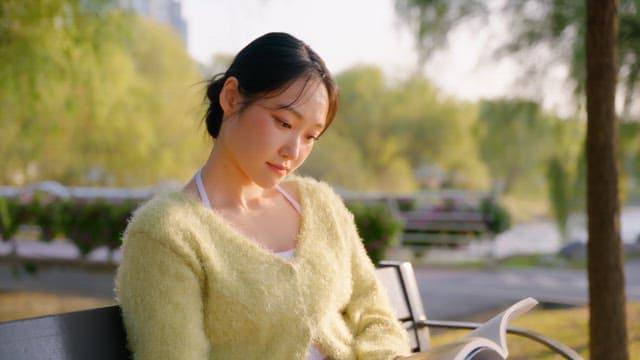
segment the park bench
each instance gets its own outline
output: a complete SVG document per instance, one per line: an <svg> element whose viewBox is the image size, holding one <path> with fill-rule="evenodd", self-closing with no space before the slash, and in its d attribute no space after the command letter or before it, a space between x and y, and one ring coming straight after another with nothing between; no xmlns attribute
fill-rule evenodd
<svg viewBox="0 0 640 360"><path fill-rule="evenodd" d="M474 239L489 235L492 235L494 218L492 212L482 208L486 206L490 207L496 206L494 198L490 194L455 191L448 191L444 191L427 194L423 194L417 197L399 197L388 200L388 205L396 216L402 219L404 223L404 227L402 239L402 244L409 247L442 246L455 247L466 244Z"/></svg>
<svg viewBox="0 0 640 360"><path fill-rule="evenodd" d="M401 216L405 223L402 241L403 245L448 245L453 246L467 243L471 238L480 236L489 233L489 219L481 212L468 210L462 211L447 211L428 209L422 209L402 212Z"/></svg>
<svg viewBox="0 0 640 360"><path fill-rule="evenodd" d="M347 192L343 190L339 194L348 202L362 203L371 206L381 205L387 208L391 214L402 222L403 228L401 239L401 244L421 252L431 246L438 246L457 247L468 243L473 240L494 235L494 217L491 210L484 209L485 204L490 208L497 206L493 195L486 193L465 191L445 190L430 192L423 192L416 195L406 196L396 196L383 193L361 193Z"/></svg>
<svg viewBox="0 0 640 360"><path fill-rule="evenodd" d="M130 355L126 345L126 336L123 325L120 309L116 304L108 307L0 323L0 359L23 360L82 360L86 359L101 360L128 359ZM413 268L410 263L385 261L380 264L377 270L377 276L389 294L391 303L398 318L408 331L413 352L420 352L429 348L429 328L445 328L472 329L480 325L475 323L428 320L425 315ZM546 346L558 354L568 359L583 359L568 347L530 331L511 327L508 332L529 338Z"/></svg>

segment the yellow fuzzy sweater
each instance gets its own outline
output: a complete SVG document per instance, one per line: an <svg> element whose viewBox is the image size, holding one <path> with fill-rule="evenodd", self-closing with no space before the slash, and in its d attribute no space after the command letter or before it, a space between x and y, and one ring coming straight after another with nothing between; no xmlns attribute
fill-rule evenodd
<svg viewBox="0 0 640 360"><path fill-rule="evenodd" d="M366 255L351 214L328 185L308 178L293 177L300 195L302 214L295 259L287 261L242 235L223 219L191 196L180 192L156 196L136 211L124 235L123 258L116 277L116 293L122 309L130 347L136 359L279 359L304 359L311 343L330 359L389 359L409 352L406 334L391 312L385 293L376 280L374 266Z"/></svg>

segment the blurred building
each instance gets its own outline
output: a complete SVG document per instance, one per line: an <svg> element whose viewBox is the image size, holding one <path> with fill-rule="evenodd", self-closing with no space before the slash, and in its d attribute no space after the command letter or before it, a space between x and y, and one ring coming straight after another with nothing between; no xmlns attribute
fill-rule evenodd
<svg viewBox="0 0 640 360"><path fill-rule="evenodd" d="M186 20L182 17L182 5L180 0L119 0L120 6L126 9L131 10L141 15L155 20L161 23L171 26L181 37L186 47L187 44L187 38L188 32Z"/></svg>

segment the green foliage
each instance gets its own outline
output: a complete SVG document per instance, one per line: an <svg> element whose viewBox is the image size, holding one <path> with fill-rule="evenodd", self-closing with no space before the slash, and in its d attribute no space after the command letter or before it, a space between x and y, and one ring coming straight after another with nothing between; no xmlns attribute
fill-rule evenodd
<svg viewBox="0 0 640 360"><path fill-rule="evenodd" d="M7 241L15 235L21 225L36 225L41 229L40 237L41 241L49 242L57 236L67 237L75 245L83 256L101 246L106 246L110 249L117 249L121 243L121 236L134 209L138 206L138 202L130 200L111 202L101 199L94 201L83 201L53 198L42 194L38 194L27 199L23 199L16 197L0 198L0 217L1 221L0 230L3 240Z"/></svg>
<svg viewBox="0 0 640 360"><path fill-rule="evenodd" d="M565 0L508 0L500 3L474 0L395 0L396 11L414 33L422 63L438 50L447 47L447 36L458 27L472 27L481 24L506 22L508 30L503 43L491 54L481 55L509 56L524 68L516 86L520 88L532 83L538 85L538 79L549 69L556 69L558 64L568 67L570 84L574 86L574 97L577 115L584 104L586 77L586 2ZM584 123L560 119L540 113L534 116L542 127L527 129L532 123L521 117L526 113L512 113L513 107L499 103L492 109L504 114L486 114L487 107L480 103L479 125L476 131L482 160L486 163L495 184L502 184L510 197L538 197L546 191L562 233L564 219L571 211L584 211L586 192L585 130ZM623 121L620 130L621 182L620 197L623 203L629 194L636 200L639 193L640 133L635 130L639 116L637 102L640 64L640 0L621 0L617 8L618 30L619 90L623 102L620 116ZM487 120L501 122L509 118L521 118L513 124L502 124L503 131L494 132L495 127L487 126Z"/></svg>
<svg viewBox="0 0 640 360"><path fill-rule="evenodd" d="M354 214L355 222L368 254L374 263L377 263L385 258L385 255L388 248L397 242L398 237L402 230L402 225L401 221L394 217L388 209L388 208L380 204L370 205L354 202L346 204L350 211Z"/></svg>
<svg viewBox="0 0 640 360"><path fill-rule="evenodd" d="M11 220L8 206L8 202L6 198L0 198L0 230L1 228L0 234L3 240L10 239L9 235L11 235L9 229L11 225Z"/></svg>
<svg viewBox="0 0 640 360"><path fill-rule="evenodd" d="M369 180L364 189L407 191L415 190L416 184L410 166L407 162L403 147L392 127L397 126L396 119L388 117L388 107L391 91L381 70L373 66L362 66L353 68L338 75L337 80L341 90L341 105L335 121L335 128L330 130L336 132L338 136L351 139L357 149L360 158L364 160L365 173L370 175Z"/></svg>
<svg viewBox="0 0 640 360"><path fill-rule="evenodd" d="M35 193L33 199L30 204L30 211L33 223L38 225L40 228L40 240L46 242L50 242L57 236L64 233L60 217L63 212L63 203L48 194L42 193Z"/></svg>
<svg viewBox="0 0 640 360"><path fill-rule="evenodd" d="M91 201L93 202L65 201L60 206L62 225L66 234L77 247L82 255L86 255L96 248L102 246L106 246L110 249L115 249L119 247L121 243L121 236L127 223L127 221L136 204L132 202L120 203L111 203L104 200Z"/></svg>
<svg viewBox="0 0 640 360"><path fill-rule="evenodd" d="M195 85L201 80L195 64L189 57L179 37L166 27L118 10L114 1L48 0L39 2L7 0L0 7L0 106L3 110L0 114L0 159L0 184L22 184L45 179L52 179L67 184L122 185L143 185L164 178L184 179L206 153L206 145L198 135L196 121L201 94Z"/></svg>
<svg viewBox="0 0 640 360"><path fill-rule="evenodd" d="M8 241L16 234L19 229L20 225L28 223L33 219L33 212L31 208L31 202L22 200L19 198L0 198L0 235L3 241Z"/></svg>
<svg viewBox="0 0 640 360"><path fill-rule="evenodd" d="M330 131L325 132L315 146L313 151L307 160L299 170L302 173L348 189L366 189L370 187L374 176L367 167L360 150L351 138L340 134L332 129L328 130Z"/></svg>
<svg viewBox="0 0 640 360"><path fill-rule="evenodd" d="M636 122L623 122L620 126L620 133L621 175L621 192L629 195L632 200L637 200L640 196L640 123ZM621 195L622 204L627 196Z"/></svg>
<svg viewBox="0 0 640 360"><path fill-rule="evenodd" d="M576 100L581 104L586 87L586 1L557 0L548 2L536 0L510 0L502 11L509 19L513 35L505 49L507 53L520 55L519 59L528 59L529 69L539 73L552 62L559 61L569 65L570 73L575 85ZM625 85L620 93L624 99L622 116L629 119L633 116L638 119L640 114L631 114L633 100L637 98L638 75L640 70L640 13L640 0L620 0L618 8L618 55L620 71L620 82ZM540 59L532 57L532 53L542 43L554 49L557 58L552 58L546 63L540 63ZM537 12L530 11L535 5Z"/></svg>
<svg viewBox="0 0 640 360"><path fill-rule="evenodd" d="M584 153L584 142L585 128L583 122L555 120L552 135L554 150L547 163L546 175L548 188L548 196L552 213L562 239L567 240L568 236L567 222L571 212L584 212L584 208L586 193L586 163Z"/></svg>
<svg viewBox="0 0 640 360"><path fill-rule="evenodd" d="M132 122L128 115L127 126L139 126L137 134L129 142L133 147L123 146L123 156L133 151L140 155L128 164L123 164L119 157L110 156L111 163L108 168L114 169L117 165L121 179L120 184L148 184L164 178L186 180L192 175L192 171L206 159L211 144L203 138L196 121L202 114L201 100L204 88L196 65L189 56L179 36L167 27L142 19L137 19L135 27L137 32L129 48L134 67L141 77L139 84L138 100L132 104L133 109L140 117Z"/></svg>
<svg viewBox="0 0 640 360"><path fill-rule="evenodd" d="M570 180L565 167L558 157L553 157L548 164L547 176L549 187L550 202L552 206L553 214L562 239L566 241L568 238L568 232L567 223L569 215L570 198Z"/></svg>
<svg viewBox="0 0 640 360"><path fill-rule="evenodd" d="M580 105L585 91L586 75L586 54L584 41L586 32L586 1L558 0L549 1L539 0L507 0L497 7L486 1L472 0L395 0L396 13L404 20L415 35L419 52L424 60L447 44L447 35L458 26L475 22L490 22L494 16L508 21L509 32L503 46L496 50L496 55L508 55L517 58L518 62L526 67L524 81L531 81L533 75L541 73L559 63L568 65L575 88L576 100ZM620 0L618 9L619 29L618 47L621 81L624 85L624 104L623 117L630 119L633 100L638 98L637 93L640 70L640 6L640 0ZM537 55L542 47L546 47L553 50L552 54L544 59Z"/></svg>
<svg viewBox="0 0 640 360"><path fill-rule="evenodd" d="M421 77L412 77L400 83L393 91L389 107L389 119L393 119L393 133L397 135L405 150L404 153L413 169L418 169L425 166L437 166L445 173L441 187L481 189L488 187L488 175L485 167L478 155L478 147L471 130L477 122L476 107L447 98L443 98L429 81ZM428 187L424 178L419 178L422 187Z"/></svg>
<svg viewBox="0 0 640 360"><path fill-rule="evenodd" d="M486 16L489 11L488 6L486 1L478 0L395 0L395 6L396 12L402 17L415 35L418 42L419 52L423 60L428 57L430 53L446 45L448 33L457 26L461 19L478 16Z"/></svg>
<svg viewBox="0 0 640 360"><path fill-rule="evenodd" d="M126 36L127 30L123 15L106 11L110 5L107 1L82 2L78 0L51 0L39 2L10 1L3 2L0 14L0 24L3 40L0 44L0 106L4 109L0 116L0 127L10 130L0 134L0 155L4 160L0 166L0 175L5 183L25 182L37 178L41 166L59 176L69 156L68 147L72 128L68 120L71 114L83 108L94 109L86 95L91 95L87 88L95 71L95 58L101 54L108 54L110 45Z"/></svg>
<svg viewBox="0 0 640 360"><path fill-rule="evenodd" d="M483 215L484 219L486 219L489 231L494 234L498 234L503 232L507 230L511 227L511 218L509 213L507 209L499 203L493 199L484 199L480 205L480 209Z"/></svg>
<svg viewBox="0 0 640 360"><path fill-rule="evenodd" d="M394 82L387 79L379 68L372 66L358 66L339 74L337 78L341 91L341 106L331 129L325 133L301 171L348 189L385 191L394 192L410 192L429 185L428 181L417 175L417 169L428 166L441 168L445 176L442 186L469 188L486 188L488 178L485 167L477 155L476 142L469 130L476 120L475 107L448 99L441 98L435 88L425 78L418 76Z"/></svg>
<svg viewBox="0 0 640 360"><path fill-rule="evenodd" d="M415 210L417 206L417 202L415 197L400 197L395 199L397 206L399 211L404 212Z"/></svg>
<svg viewBox="0 0 640 360"><path fill-rule="evenodd" d="M494 186L507 193L513 190L514 186L524 178L529 178L539 172L542 168L552 149L550 138L553 129L549 120L544 117L538 104L530 101L522 100L497 100L493 101L484 101L480 104L479 121L475 130L481 156L489 168L493 178Z"/></svg>

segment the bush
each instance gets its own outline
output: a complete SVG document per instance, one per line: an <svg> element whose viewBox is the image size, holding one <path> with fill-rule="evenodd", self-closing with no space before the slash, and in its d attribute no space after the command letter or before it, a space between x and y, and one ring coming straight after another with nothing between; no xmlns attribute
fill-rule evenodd
<svg viewBox="0 0 640 360"><path fill-rule="evenodd" d="M416 209L416 201L414 197L400 197L396 198L396 200L397 205L399 211L404 212L411 211Z"/></svg>
<svg viewBox="0 0 640 360"><path fill-rule="evenodd" d="M481 204L481 209L484 218L487 223L488 228L490 232L494 234L498 234L503 232L507 230L511 227L511 220L510 215L506 208L494 201L490 199L484 199Z"/></svg>
<svg viewBox="0 0 640 360"><path fill-rule="evenodd" d="M368 254L372 261L376 264L385 258L386 251L391 246L395 244L403 228L402 222L393 215L386 206L380 204L372 205L367 205L360 203L353 202L347 204L350 211L354 214L355 222Z"/></svg>
<svg viewBox="0 0 640 360"><path fill-rule="evenodd" d="M40 229L40 240L47 242L60 235L67 238L74 243L82 255L86 255L96 248L102 246L106 246L110 249L117 249L121 243L121 235L133 210L138 206L138 201L129 200L116 202L110 202L104 199L100 199L93 201L84 201L54 198L36 195L27 200L16 198L0 198L0 233L5 241L11 239L16 233L21 225L37 225Z"/></svg>
<svg viewBox="0 0 640 360"><path fill-rule="evenodd" d="M3 241L8 241L16 234L19 229L20 225L31 223L33 219L34 210L32 201L16 198L0 198L0 235Z"/></svg>

